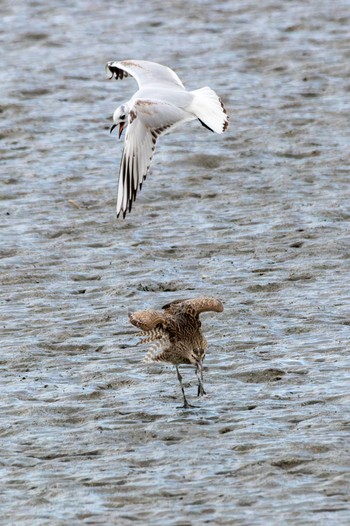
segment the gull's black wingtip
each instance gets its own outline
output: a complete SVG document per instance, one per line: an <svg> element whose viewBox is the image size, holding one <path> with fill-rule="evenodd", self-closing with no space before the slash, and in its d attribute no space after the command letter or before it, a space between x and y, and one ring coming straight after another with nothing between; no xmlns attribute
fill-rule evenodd
<svg viewBox="0 0 350 526"><path fill-rule="evenodd" d="M129 212L131 211L127 209L125 210L120 210L116 215L116 219L120 219L118 218L121 217L121 219L125 219L128 212Z"/></svg>

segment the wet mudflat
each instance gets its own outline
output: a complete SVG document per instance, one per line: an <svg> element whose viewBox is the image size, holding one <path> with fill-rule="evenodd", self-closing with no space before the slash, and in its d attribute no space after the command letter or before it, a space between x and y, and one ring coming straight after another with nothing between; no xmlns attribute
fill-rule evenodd
<svg viewBox="0 0 350 526"><path fill-rule="evenodd" d="M152 2L132 2L24 2L3 2L1 90L1 307L0 524L23 525L127 524L177 525L350 524L349 446L350 424L349 401L350 272L349 199L349 4L310 1ZM231 128L224 136L213 135L195 122L159 141L153 166L132 213L125 221L115 220L117 173L123 144L108 133L114 108L133 94L137 86L131 78L118 83L106 80L103 67L108 60L130 58L154 60L172 66L189 89L209 85L221 95L231 115ZM174 368L142 365L144 353L127 318L128 309L157 308L174 299L203 295L221 298L226 308L222 314L202 316L209 347L204 374L207 396L197 401L195 371L182 367L187 393L198 408L184 411Z"/></svg>

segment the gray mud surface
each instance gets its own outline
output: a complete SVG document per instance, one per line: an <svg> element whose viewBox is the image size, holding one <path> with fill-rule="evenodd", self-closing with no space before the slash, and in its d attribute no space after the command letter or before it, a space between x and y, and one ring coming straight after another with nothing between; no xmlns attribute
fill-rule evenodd
<svg viewBox="0 0 350 526"><path fill-rule="evenodd" d="M314 525L350 525L350 418L349 374L350 296L349 174L350 2L256 0L224 2L140 1L3 1L2 5L1 103L1 279L0 524L21 526L100 525ZM171 66L190 90L209 85L222 96L231 116L231 130L222 136L212 134L195 122L160 140L152 168L132 213L125 221L115 219L117 175L123 142L108 133L113 110L136 91L134 80L108 81L103 68L108 59L149 59ZM224 313L202 315L209 346L204 375L207 396L197 402L195 374L191 368L182 367L188 398L198 409L180 410L181 395L173 367L142 365L145 349L139 346L127 319L128 309L156 308L173 299L203 295L219 297L225 304Z"/></svg>

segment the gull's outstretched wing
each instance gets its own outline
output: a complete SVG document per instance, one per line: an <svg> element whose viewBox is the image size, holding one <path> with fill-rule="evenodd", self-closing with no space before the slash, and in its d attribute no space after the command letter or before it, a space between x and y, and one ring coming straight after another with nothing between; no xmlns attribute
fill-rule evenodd
<svg viewBox="0 0 350 526"><path fill-rule="evenodd" d="M184 88L183 84L175 72L166 66L152 62L140 60L125 60L119 62L111 61L106 64L106 70L109 75L111 75L110 78L122 79L129 75L134 77L140 87L141 87L148 83L152 83L163 84L161 83L172 84Z"/></svg>
<svg viewBox="0 0 350 526"><path fill-rule="evenodd" d="M135 101L132 108L129 113L128 124L125 140L125 144L122 156L120 168L118 188L117 207L117 218L122 211L124 219L128 210L131 211L133 201L136 199L137 190L141 188L149 169L158 137L167 132L181 123L193 119L183 110L173 105L162 101L140 99Z"/></svg>

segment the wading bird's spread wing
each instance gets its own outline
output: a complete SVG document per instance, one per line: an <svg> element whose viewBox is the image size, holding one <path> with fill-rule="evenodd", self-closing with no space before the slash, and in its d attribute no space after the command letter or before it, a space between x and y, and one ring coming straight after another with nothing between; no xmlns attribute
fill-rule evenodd
<svg viewBox="0 0 350 526"><path fill-rule="evenodd" d="M196 299L176 300L162 307L167 312L174 314L180 311L187 312L196 316L203 312L221 312L224 310L223 305L221 301L217 299L209 297L201 297Z"/></svg>
<svg viewBox="0 0 350 526"><path fill-rule="evenodd" d="M142 344L153 342L148 351L143 361L147 363L158 361L168 361L165 352L170 348L170 340L167 331L167 314L161 311L149 310L129 313L129 321L135 326L139 328L143 331L140 335L142 338L139 343Z"/></svg>
<svg viewBox="0 0 350 526"><path fill-rule="evenodd" d="M161 83L172 84L184 88L183 84L175 72L166 66L152 62L139 60L127 60L119 62L111 61L106 64L106 70L110 77L111 78L122 79L129 75L134 77L140 87L152 83L163 84Z"/></svg>
<svg viewBox="0 0 350 526"><path fill-rule="evenodd" d="M135 326L143 331L147 332L152 330L159 325L163 325L165 321L166 316L162 311L150 310L144 311L137 311L129 314L129 321Z"/></svg>
<svg viewBox="0 0 350 526"><path fill-rule="evenodd" d="M185 120L188 120L188 115L180 108L162 101L141 99L137 99L129 113L127 130L125 138L125 143L121 161L118 186L117 209L117 218L122 211L124 219L128 210L131 211L133 201L136 199L137 190L141 188L149 169L158 137L172 129Z"/></svg>

